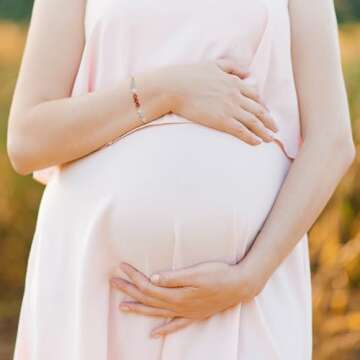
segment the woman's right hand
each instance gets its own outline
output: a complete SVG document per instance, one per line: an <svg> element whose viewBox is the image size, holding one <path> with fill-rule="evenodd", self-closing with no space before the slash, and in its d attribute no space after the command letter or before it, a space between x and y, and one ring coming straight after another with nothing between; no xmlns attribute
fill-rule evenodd
<svg viewBox="0 0 360 360"><path fill-rule="evenodd" d="M278 130L275 122L261 101L254 86L248 84L243 80L249 75L235 60L228 58L223 58L213 62L175 65L168 68L165 79L170 82L168 88L174 100L174 108L172 112L196 122L215 129L232 134L247 143L253 145L261 144L262 140L268 142L273 140L273 133Z"/></svg>

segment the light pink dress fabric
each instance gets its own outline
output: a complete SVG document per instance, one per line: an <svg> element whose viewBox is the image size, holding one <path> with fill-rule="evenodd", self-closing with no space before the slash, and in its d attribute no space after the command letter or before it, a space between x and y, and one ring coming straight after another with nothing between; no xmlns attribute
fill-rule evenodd
<svg viewBox="0 0 360 360"><path fill-rule="evenodd" d="M307 233L301 240L268 281L262 292L249 303L240 304L160 339L149 338L150 330L168 319L121 312L116 305L127 296L110 288L108 280L121 261L127 261L148 275L163 270L175 269L206 261L238 262L251 245L269 213L289 169L301 146L301 139L298 108L291 63L289 20L286 0L224 0L171 1L88 0L85 22L86 43L72 97L112 86L128 75L170 64L211 60L231 54L252 71L248 81L257 83L265 103L277 121L280 130L275 141L255 146L248 145L231 135L197 124L171 113L118 138L110 145L105 145L97 151L73 162L36 171L33 177L46 185L41 201L29 261L16 345L14 360L239 360L310 360L312 343L311 330L311 284Z"/></svg>

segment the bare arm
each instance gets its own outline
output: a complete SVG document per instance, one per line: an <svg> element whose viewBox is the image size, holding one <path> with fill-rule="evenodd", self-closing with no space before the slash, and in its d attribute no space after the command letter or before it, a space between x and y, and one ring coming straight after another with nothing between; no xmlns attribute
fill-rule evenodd
<svg viewBox="0 0 360 360"><path fill-rule="evenodd" d="M36 0L34 6L26 45L10 111L7 147L10 160L14 168L18 173L26 175L36 170L72 161L96 150L108 142L142 124L137 115L131 96L128 78L122 80L111 89L98 89L92 93L71 97L72 88L80 63L84 46L84 30L85 0ZM168 113L173 112L207 126L229 133L254 146L262 141L272 141L271 131L277 131L274 121L260 102L255 90L243 80L246 73L234 59L219 59L218 61L190 64L175 64L136 74L137 86L145 115L148 122Z"/></svg>
<svg viewBox="0 0 360 360"><path fill-rule="evenodd" d="M8 132L8 153L14 168L20 173L25 175L45 167L70 161L90 153L109 141L142 124L137 115L131 96L129 79L125 79L113 88L78 96L70 97L72 87L78 68L84 46L84 31L83 24L84 18L85 0L37 0L35 2L26 45L10 112ZM159 85L160 76L155 71L136 75L137 85L147 120L150 121L170 111L170 101Z"/></svg>
<svg viewBox="0 0 360 360"><path fill-rule="evenodd" d="M127 305L128 310L136 314L170 317L173 319L151 332L162 335L174 332L196 321L205 319L232 306L252 300L263 287L270 276L308 230L320 213L353 160L355 151L352 138L347 100L340 60L334 10L331 0L319 0L314 2L299 0L290 0L294 69L301 113L302 131L304 141L300 152L290 168L276 201L264 225L250 250L238 264L233 265L223 261L204 262L184 268L153 274L150 279L129 264L123 264L122 269L134 285L130 285L118 278L111 279L113 286L133 297L138 301L123 301L121 305Z"/></svg>
<svg viewBox="0 0 360 360"><path fill-rule="evenodd" d="M261 278L260 282L266 281L272 273L309 229L323 209L354 158L355 153L351 130L349 112L340 59L337 28L333 2L329 0L319 0L314 2L299 0L289 0L289 7L292 26L292 47L294 71L299 100L304 143L285 180L270 214L248 253L236 267L244 269L243 265L252 273Z"/></svg>

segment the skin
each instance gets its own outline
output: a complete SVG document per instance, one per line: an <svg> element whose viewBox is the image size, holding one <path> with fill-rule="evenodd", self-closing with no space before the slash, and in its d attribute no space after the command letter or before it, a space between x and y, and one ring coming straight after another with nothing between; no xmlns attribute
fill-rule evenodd
<svg viewBox="0 0 360 360"><path fill-rule="evenodd" d="M85 0L35 0L26 44L10 111L8 128L7 147L9 158L14 168L19 174L28 175L37 170L54 165L62 164L82 157L98 149L105 144L142 124L137 115L130 91L130 78L122 79L111 88L97 90L91 93L71 97L71 91L80 62L85 42L83 25L85 4ZM260 144L261 140L272 141L271 130L276 131L276 125L261 102L256 91L256 87L245 84L246 69L240 68L235 59L225 58L210 62L181 65L171 65L136 74L136 84L147 121L151 121L169 112L173 112L205 125L231 134L252 145ZM52 47L56 43L56 52Z"/></svg>
<svg viewBox="0 0 360 360"><path fill-rule="evenodd" d="M129 267L123 271L130 277L131 282L124 282L115 277L112 282L115 287L137 300L128 304L134 313L149 315L161 315L174 317L171 321L155 330L152 334L167 335L229 307L234 303L247 302L259 294L271 275L310 228L325 206L339 182L350 166L355 156L347 98L341 66L336 21L333 2L329 0L320 0L306 4L301 0L289 0L292 36L292 56L301 116L301 123L304 142L298 155L291 167L269 215L249 251L238 264L225 264L216 262L199 264L192 267L161 273L159 285L153 283L136 269Z"/></svg>
<svg viewBox="0 0 360 360"><path fill-rule="evenodd" d="M177 331L195 321L199 321L241 302L251 301L262 289L273 272L315 221L353 160L355 154L346 95L341 67L333 3L329 0L319 0L305 5L303 0L289 0L292 31L292 54L301 115L303 145L286 178L274 205L252 248L238 264L211 262L199 264L186 268L161 273L158 285L129 264L122 265L130 281L119 277L111 279L111 285L135 299L129 304L133 313L172 317L172 321L156 330L160 336ZM26 175L41 168L74 160L86 155L120 135L142 124L137 117L130 95L127 78L112 88L70 98L71 89L79 64L84 44L83 21L85 0L36 0L27 42L10 112L7 143L9 158L15 170L20 174ZM240 69L235 59L220 59L215 62L170 66L137 75L137 85L148 122L171 111L199 123L231 134L252 145L259 143L256 134L266 141L272 141L265 129L276 131L276 126L269 116L256 93L256 89L245 85L246 69ZM47 51L56 43L57 52Z"/></svg>

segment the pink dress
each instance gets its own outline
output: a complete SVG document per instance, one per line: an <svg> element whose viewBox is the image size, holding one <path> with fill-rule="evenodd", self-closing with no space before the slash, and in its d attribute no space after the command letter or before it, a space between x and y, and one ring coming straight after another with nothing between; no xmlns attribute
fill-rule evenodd
<svg viewBox="0 0 360 360"><path fill-rule="evenodd" d="M108 281L121 261L129 262L149 276L158 271L178 268L206 261L238 262L255 239L268 215L290 167L301 146L299 115L290 54L290 32L287 0L223 0L171 1L88 0L85 19L86 43L72 95L76 96L112 86L128 75L166 65L212 60L230 54L250 68L251 76L246 80L258 83L262 98L281 128L274 142L251 146L230 135L198 124L174 114L169 114L118 138L112 143L76 161L34 172L34 178L46 185L41 201L29 261L16 345L14 360L289 360L310 360L312 343L311 330L311 284L307 233L273 274L260 294L248 303L241 304L164 337L154 339L149 337L150 331L168 319L118 311L117 305L128 296L110 288Z"/></svg>

